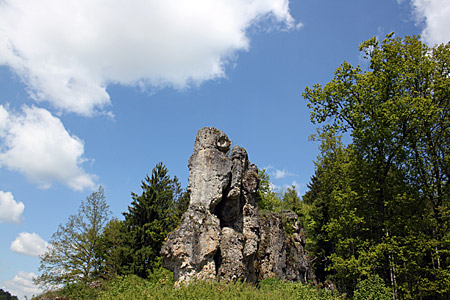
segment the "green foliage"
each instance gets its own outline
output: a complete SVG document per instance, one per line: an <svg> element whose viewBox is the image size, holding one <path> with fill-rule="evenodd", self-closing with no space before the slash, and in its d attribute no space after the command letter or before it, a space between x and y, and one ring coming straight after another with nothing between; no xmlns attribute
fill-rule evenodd
<svg viewBox="0 0 450 300"><path fill-rule="evenodd" d="M289 187L287 187L282 196L282 202L284 205L285 209L289 210L298 214L302 213L301 212L301 200L299 196L298 197L297 187L293 185Z"/></svg>
<svg viewBox="0 0 450 300"><path fill-rule="evenodd" d="M381 277L376 275L370 276L368 278L358 282L356 289L354 293L353 300L388 300L392 299L392 292L385 284Z"/></svg>
<svg viewBox="0 0 450 300"><path fill-rule="evenodd" d="M41 265L40 270L44 272L36 279L36 283L48 288L55 286L63 286L57 292L60 296L78 299L95 298L95 289L89 288L89 283L100 280L111 281L123 274L134 274L144 278L149 277L150 282L161 281L174 282L167 270L163 270L161 266L160 250L168 234L179 224L181 216L189 204L189 193L183 191L177 178L170 179L167 169L161 162L152 171L152 177L147 176L141 186L143 191L141 195L132 193L133 200L126 213L123 221L114 218L107 222L110 212L104 196L104 190L102 186L83 201L77 214L70 216L68 221L64 226L60 225L57 232L53 235L48 252L41 257ZM54 292L48 291L47 295L52 296Z"/></svg>
<svg viewBox="0 0 450 300"><path fill-rule="evenodd" d="M153 282L131 275L132 276L120 277L107 286L105 290L100 292L96 299L100 300L113 299L181 299L221 299L225 300L234 299L262 299L268 300L283 299L328 300L343 299L344 297L314 288L314 287L297 283L278 281L274 281L274 284L267 284L268 280L264 281L259 288L242 282L223 283L219 282L202 282L204 281L193 282L186 286L182 286L179 288L173 288L172 283L159 282Z"/></svg>
<svg viewBox="0 0 450 300"><path fill-rule="evenodd" d="M129 275L125 276L118 277L113 280L105 287L105 291L100 292L96 299L100 300L107 299L124 299L122 300L131 299L151 299L152 297L151 291L152 291L154 284L135 275Z"/></svg>
<svg viewBox="0 0 450 300"><path fill-rule="evenodd" d="M141 185L142 191L140 195L132 193L133 201L124 214L125 218L124 224L127 232L124 243L122 254L123 259L121 265L123 274L135 274L141 277L146 278L152 270L159 267L160 251L166 238L171 231L179 224L181 215L187 208L189 201L189 195L183 192L177 177L171 179L165 166L160 162L152 171L151 177L147 176Z"/></svg>
<svg viewBox="0 0 450 300"><path fill-rule="evenodd" d="M123 272L123 268L122 263L127 249L125 242L128 238L127 229L124 222L117 219L118 218L112 218L106 225L103 232L97 252L98 257L100 257L100 268L99 273L102 278L107 279L114 277Z"/></svg>
<svg viewBox="0 0 450 300"><path fill-rule="evenodd" d="M258 208L262 210L273 211L278 210L282 205L279 195L273 191L271 186L269 173L267 173L265 169L261 169L258 174L260 179L258 194L257 202Z"/></svg>
<svg viewBox="0 0 450 300"><path fill-rule="evenodd" d="M94 288L78 284L69 284L60 290L46 293L34 299L58 298L65 297L66 299L91 300L107 300L111 299L126 300L132 299L136 300L153 299L167 300L184 299L208 299L212 300L219 299L226 300L237 299L274 300L278 299L282 300L289 299L316 300L333 300L344 299L346 295L341 295L320 289L306 284L281 281L269 278L262 281L258 287L241 281L227 283L221 282L208 282L200 281L192 282L188 285L182 285L178 288L174 288L172 279L167 272L160 272L149 276L153 279L147 280L135 275L131 275L119 276L104 283L102 287L98 288Z"/></svg>
<svg viewBox="0 0 450 300"><path fill-rule="evenodd" d="M288 187L282 192L277 192L273 191L271 182L270 181L270 177L266 170L264 169L259 171L258 175L260 179L257 202L258 207L260 210L274 212L279 212L283 210L289 210L294 212L299 213L300 209L300 205L301 201L298 195L297 190L295 186Z"/></svg>
<svg viewBox="0 0 450 300"><path fill-rule="evenodd" d="M54 293L54 296L64 297L70 299L94 299L96 298L99 291L98 289L94 288L91 287L83 283L70 283L72 284L67 284L62 288Z"/></svg>
<svg viewBox="0 0 450 300"><path fill-rule="evenodd" d="M18 300L17 296L14 296L9 293L10 292L5 291L2 289L0 289L0 300Z"/></svg>
<svg viewBox="0 0 450 300"><path fill-rule="evenodd" d="M100 258L97 254L100 246L101 235L110 213L109 207L106 202L104 194L104 188L100 186L97 191L88 196L81 204L77 214L70 216L68 222L64 225L60 224L57 232L53 234L48 250L40 259L41 264L39 269L43 272L34 282L44 286L80 282L87 283L98 278L100 265Z"/></svg>
<svg viewBox="0 0 450 300"><path fill-rule="evenodd" d="M307 242L307 249L312 259L314 268L316 275L320 281L324 282L329 274L328 270L331 262L330 257L332 253L336 253L336 246L331 237L334 236L334 241L344 238L343 245L352 245L348 239L353 239L353 233L348 231L340 232L340 222L352 223L352 214L347 213L352 211L353 203L347 203L350 199L345 196L345 191L352 190L348 185L348 181L340 182L349 178L348 169L350 165L348 153L351 149L345 149L341 141L340 137L334 135L333 131L327 132L319 132L315 139L321 140L320 153L316 165L316 170L315 174L308 185L309 190L303 197L300 209L300 219L306 232ZM353 276L346 270L341 270L345 276ZM347 248L343 246L341 249L347 253ZM348 249L350 254L355 249Z"/></svg>
<svg viewBox="0 0 450 300"><path fill-rule="evenodd" d="M309 186L310 191L304 196L300 211L308 235L308 246L314 258L320 279L331 278L341 290L351 294L359 280L371 274L377 274L391 285L393 298L414 299L447 299L450 293L450 163L450 44L429 48L416 37L394 38L391 33L381 42L373 38L361 44L360 48L369 62L367 71L344 62L336 71L333 80L324 86L318 84L311 88L306 88L303 95L309 102L312 122L324 124L316 139L321 141L321 152L316 163L316 172ZM353 142L345 147L341 142L338 133L349 132Z"/></svg>

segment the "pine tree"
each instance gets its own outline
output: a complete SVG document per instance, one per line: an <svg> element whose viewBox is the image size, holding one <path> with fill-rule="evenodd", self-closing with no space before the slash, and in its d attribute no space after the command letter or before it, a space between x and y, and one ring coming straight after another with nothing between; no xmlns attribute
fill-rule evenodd
<svg viewBox="0 0 450 300"><path fill-rule="evenodd" d="M125 217L125 225L128 232L128 237L127 246L124 252L124 260L123 264L125 273L132 273L144 278L148 277L149 272L156 268L160 265L160 251L167 236L179 223L181 215L187 207L188 200L187 196L183 193L177 178L170 179L167 168L162 163L158 163L152 171L151 177L147 175L141 184L142 192L140 195L132 193L132 203L128 208L128 212L122 213Z"/></svg>

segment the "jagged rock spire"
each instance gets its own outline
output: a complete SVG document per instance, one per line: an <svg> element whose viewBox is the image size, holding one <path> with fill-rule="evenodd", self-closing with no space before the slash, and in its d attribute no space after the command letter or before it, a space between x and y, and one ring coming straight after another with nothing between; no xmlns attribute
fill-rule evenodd
<svg viewBox="0 0 450 300"><path fill-rule="evenodd" d="M239 278L256 281L253 260L259 245L259 218L256 205L256 194L259 182L257 167L249 163L247 153L244 148L234 146L230 156L226 155L230 149L231 141L221 130L206 126L198 131L194 147L194 152L189 160L189 176L190 204L187 212L183 215L180 227L170 234L162 250L163 260L163 265L173 271L177 282L195 279L212 279L216 278L230 280Z"/></svg>
<svg viewBox="0 0 450 300"><path fill-rule="evenodd" d="M253 282L267 277L276 276L282 279L306 281L312 277L309 265L309 260L304 250L305 240L300 228L297 215L293 213L269 214L261 221L256 202L259 185L258 168L249 162L246 150L236 145L229 154L231 143L228 137L221 131L212 127L206 127L199 130L196 137L193 153L189 160L189 180L190 202L188 210L183 214L180 226L169 235L161 253L163 257L163 266L173 271L177 286L181 282L188 282L195 279L206 280L242 280ZM288 220L291 231L288 237L285 228Z"/></svg>

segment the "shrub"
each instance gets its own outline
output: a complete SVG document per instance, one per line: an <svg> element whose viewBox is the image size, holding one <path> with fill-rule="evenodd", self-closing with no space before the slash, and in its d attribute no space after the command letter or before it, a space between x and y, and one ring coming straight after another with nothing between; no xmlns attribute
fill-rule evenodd
<svg viewBox="0 0 450 300"><path fill-rule="evenodd" d="M353 300L390 300L392 297L392 292L390 288L386 286L382 278L377 275L370 275L367 279L357 282L356 289L354 293Z"/></svg>

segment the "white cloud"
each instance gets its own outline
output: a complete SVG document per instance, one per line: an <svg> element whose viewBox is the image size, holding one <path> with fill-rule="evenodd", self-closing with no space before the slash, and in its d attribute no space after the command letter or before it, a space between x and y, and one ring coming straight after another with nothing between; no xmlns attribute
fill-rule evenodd
<svg viewBox="0 0 450 300"><path fill-rule="evenodd" d="M270 165L264 168L268 173L269 171L270 176L276 179L282 179L289 176L297 176L297 175L288 171L284 169L283 170L277 169Z"/></svg>
<svg viewBox="0 0 450 300"><path fill-rule="evenodd" d="M24 210L25 205L21 202L16 202L12 194L13 193L0 191L0 223L4 222L13 223L17 223L15 224L21 223L22 219L22 214ZM0 112L1 115L1 109ZM0 121L1 123L1 118ZM1 126L0 129L1 131Z"/></svg>
<svg viewBox="0 0 450 300"><path fill-rule="evenodd" d="M59 119L46 110L34 107L23 107L23 114L10 113L0 104L0 138L3 142L0 146L0 166L23 173L29 179L43 188L49 188L55 179L75 190L82 190L86 188L94 188L95 175L86 173L82 168L84 149L84 143L78 138L68 133Z"/></svg>
<svg viewBox="0 0 450 300"><path fill-rule="evenodd" d="M289 184L277 185L270 182L269 184L270 186L271 191L279 193L284 193L286 192L288 188L294 188L297 193L297 194L300 198L306 191L307 186L303 183L298 183L298 182L294 180Z"/></svg>
<svg viewBox="0 0 450 300"><path fill-rule="evenodd" d="M36 233L32 233L22 232L11 244L10 249L15 252L21 254L29 256L33 256L37 257L44 254L47 251L48 243L44 240Z"/></svg>
<svg viewBox="0 0 450 300"><path fill-rule="evenodd" d="M432 46L437 44L450 42L450 1L446 0L412 0L412 4L414 8L419 21L424 21L425 26L422 32L422 36L425 42Z"/></svg>
<svg viewBox="0 0 450 300"><path fill-rule="evenodd" d="M281 179L287 176L288 172L284 170L277 170L279 169L275 170L273 174L276 180L277 179Z"/></svg>
<svg viewBox="0 0 450 300"><path fill-rule="evenodd" d="M26 296L29 300L33 295L38 295L44 291L32 283L32 279L38 275L22 271L19 271L18 273L12 280L4 281L1 288L8 291L12 294L16 296L20 299L25 299Z"/></svg>
<svg viewBox="0 0 450 300"><path fill-rule="evenodd" d="M235 57L237 52L249 50L248 29L255 24L270 28L294 29L302 27L300 23L296 24L289 11L289 0L140 0L123 1L119 0L2 0L0 4L0 65L7 65L19 75L29 88L30 95L39 101L47 101L57 108L89 116L110 104L110 98L106 90L107 85L111 83L134 86L155 87L169 86L179 88L224 76L226 64Z"/></svg>
<svg viewBox="0 0 450 300"><path fill-rule="evenodd" d="M304 183L298 183L298 182L294 180L289 187L294 187L297 192L298 196L299 196L303 195L306 191L307 185ZM287 186L286 187L287 189Z"/></svg>
<svg viewBox="0 0 450 300"><path fill-rule="evenodd" d="M285 170L281 170L277 169L276 170L272 172L272 174L275 178L276 179L282 179L288 176L294 176L296 175L292 173Z"/></svg>
<svg viewBox="0 0 450 300"><path fill-rule="evenodd" d="M270 189L272 192L276 192L280 190L281 188L280 186L276 185L271 182L269 182L269 185Z"/></svg>

